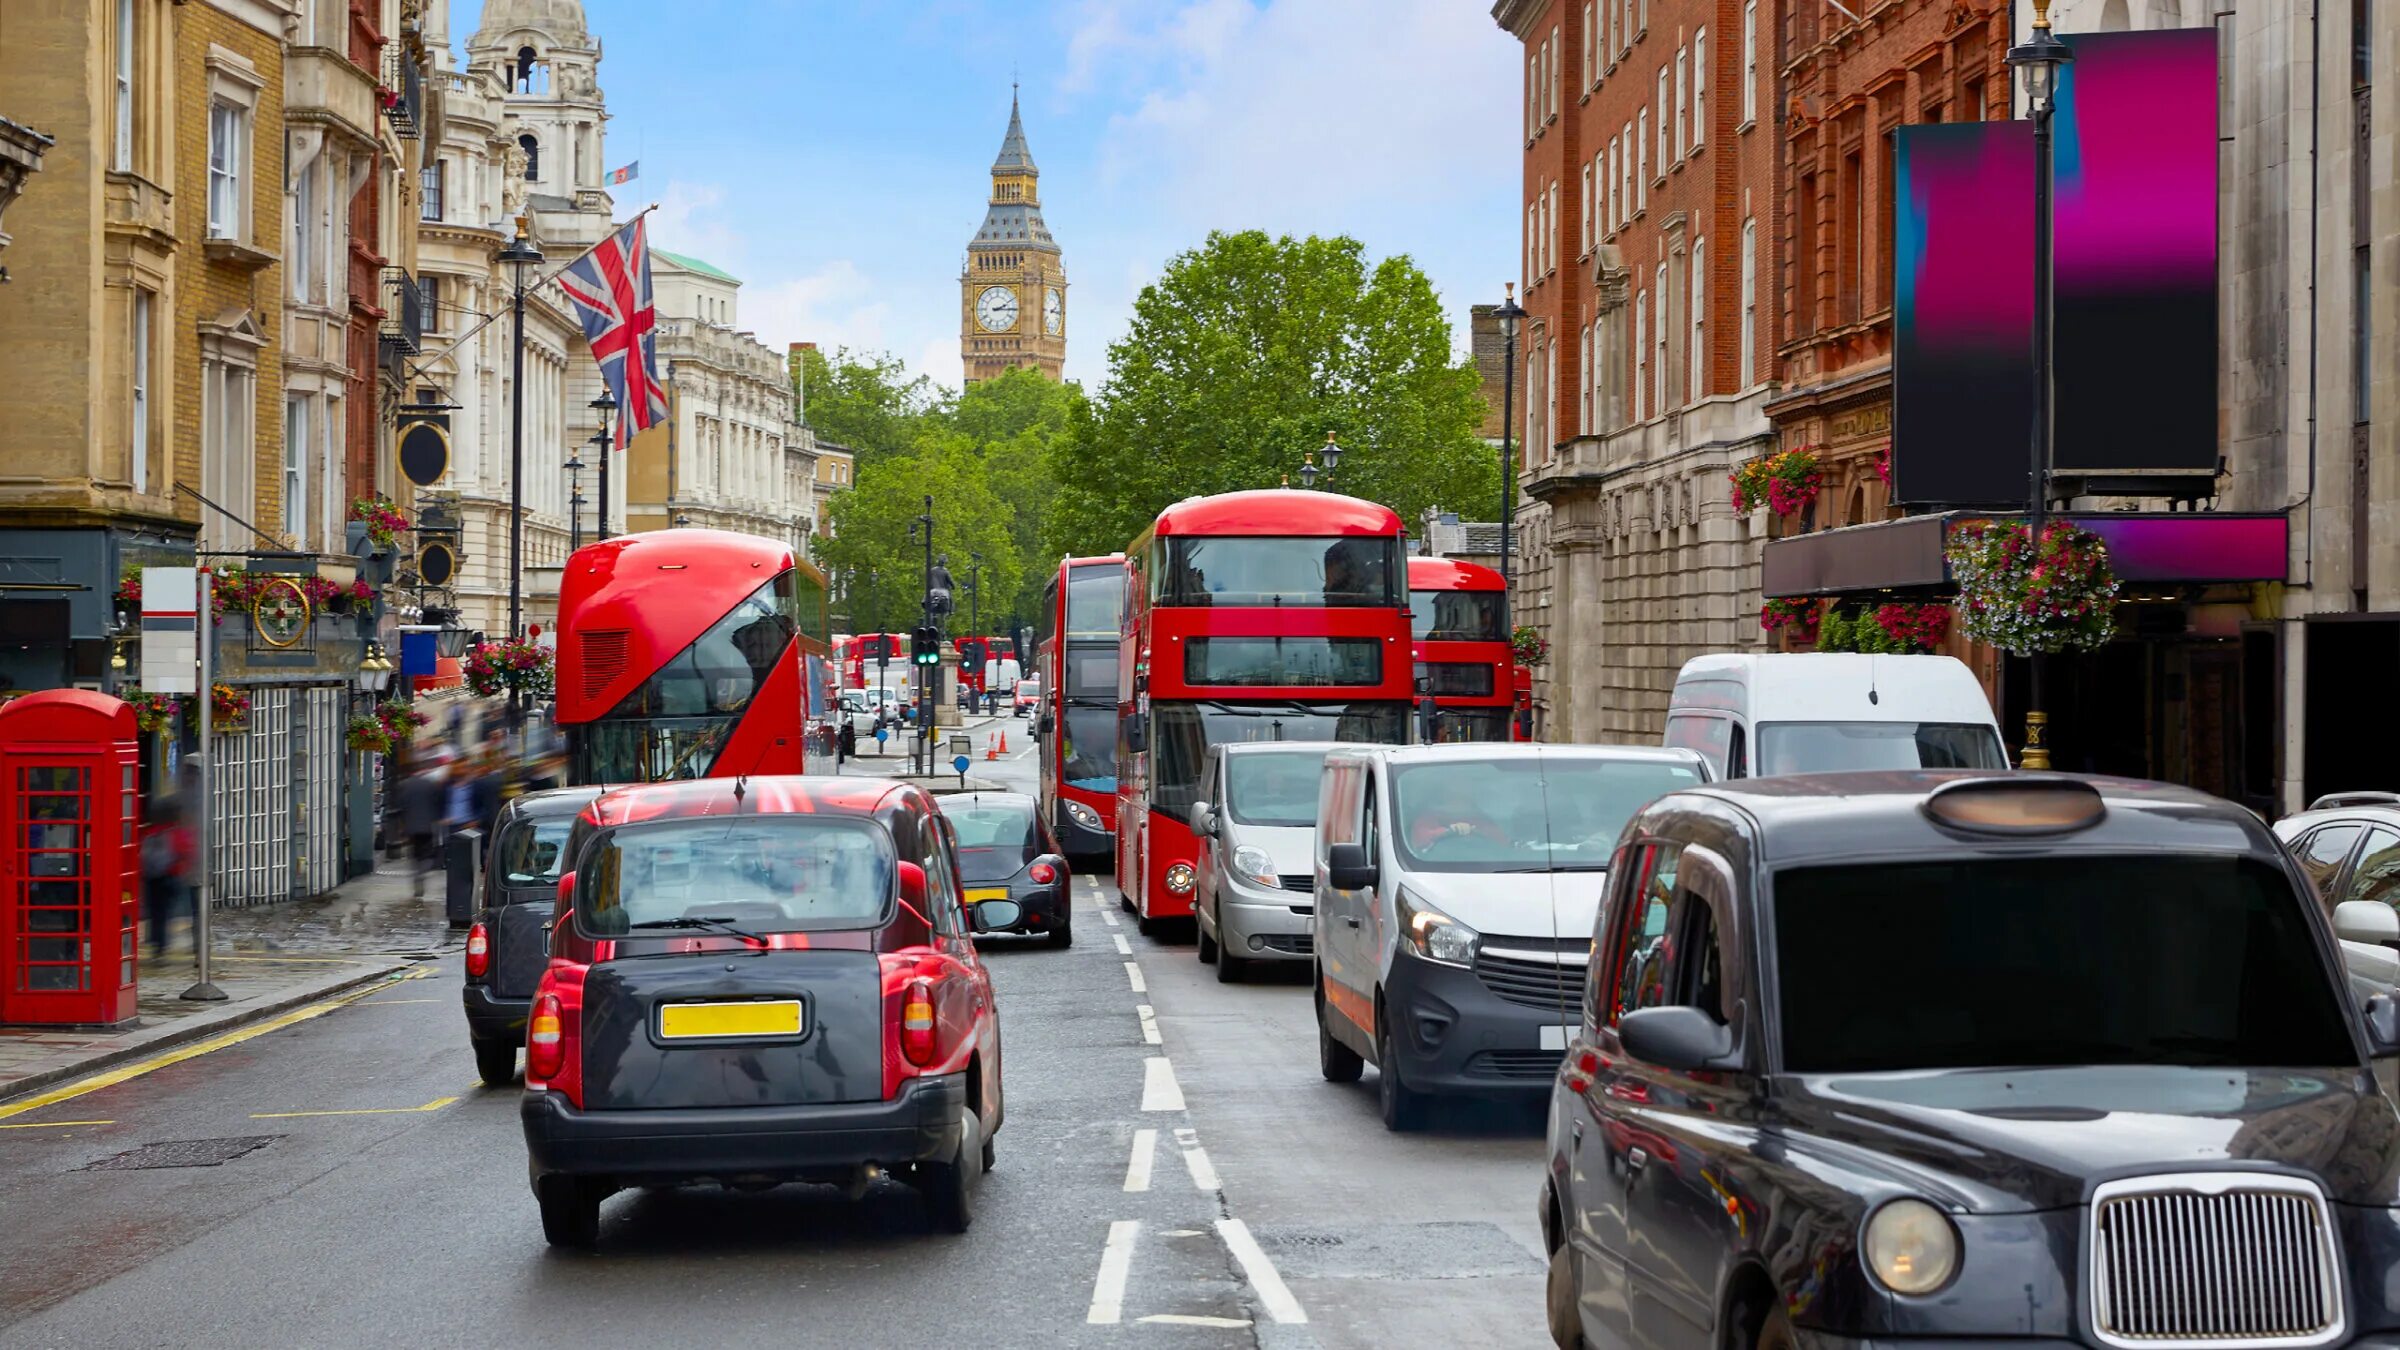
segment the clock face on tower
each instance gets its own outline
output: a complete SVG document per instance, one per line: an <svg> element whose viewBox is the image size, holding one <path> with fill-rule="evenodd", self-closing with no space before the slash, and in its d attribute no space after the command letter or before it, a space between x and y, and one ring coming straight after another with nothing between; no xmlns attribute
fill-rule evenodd
<svg viewBox="0 0 2400 1350"><path fill-rule="evenodd" d="M1018 317L1018 301L1013 289L1005 286L991 286L982 291L978 297L975 311L978 323L987 331L996 333L1007 331L1015 327Z"/></svg>
<svg viewBox="0 0 2400 1350"><path fill-rule="evenodd" d="M1051 336L1059 336L1063 329L1063 294L1057 287L1046 288L1043 312L1045 332Z"/></svg>

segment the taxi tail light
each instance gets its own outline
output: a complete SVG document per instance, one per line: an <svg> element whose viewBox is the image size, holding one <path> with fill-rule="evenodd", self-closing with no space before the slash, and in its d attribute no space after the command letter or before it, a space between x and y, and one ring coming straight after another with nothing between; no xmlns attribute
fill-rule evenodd
<svg viewBox="0 0 2400 1350"><path fill-rule="evenodd" d="M1038 861L1030 866L1027 874L1030 880L1038 885L1050 885L1058 878L1058 869L1048 862Z"/></svg>
<svg viewBox="0 0 2400 1350"><path fill-rule="evenodd" d="M470 928L465 949L465 973L471 978L480 979L487 974L489 967L489 934L485 924L478 922Z"/></svg>
<svg viewBox="0 0 2400 1350"><path fill-rule="evenodd" d="M929 1065L933 1061L935 1049L935 1022L931 981L920 978L912 981L906 986L902 1008L901 1029L901 1043L903 1054L911 1064L921 1067Z"/></svg>
<svg viewBox="0 0 2400 1350"><path fill-rule="evenodd" d="M547 1079L555 1077L565 1065L565 1012L562 1002L555 993L543 993L534 1001L528 1021L527 1068L529 1075Z"/></svg>

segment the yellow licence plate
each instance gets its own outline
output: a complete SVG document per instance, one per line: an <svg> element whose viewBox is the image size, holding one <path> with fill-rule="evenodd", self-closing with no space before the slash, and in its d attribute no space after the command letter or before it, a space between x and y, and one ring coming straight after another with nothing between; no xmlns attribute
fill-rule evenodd
<svg viewBox="0 0 2400 1350"><path fill-rule="evenodd" d="M794 1001L665 1004L660 1009L659 1035L664 1039L694 1039L799 1035L803 1026L802 1003Z"/></svg>
<svg viewBox="0 0 2400 1350"><path fill-rule="evenodd" d="M1009 898L1008 888L987 888L985 889L968 889L964 892L966 901L970 903Z"/></svg>

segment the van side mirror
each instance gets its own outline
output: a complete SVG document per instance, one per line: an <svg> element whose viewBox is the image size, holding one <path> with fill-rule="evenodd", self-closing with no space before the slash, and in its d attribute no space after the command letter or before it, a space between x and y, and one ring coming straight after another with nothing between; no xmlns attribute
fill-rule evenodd
<svg viewBox="0 0 2400 1350"><path fill-rule="evenodd" d="M1733 1035L1730 1028L1720 1024L1699 1009L1687 1006L1656 1006L1626 1013L1618 1023L1618 1034L1625 1052L1637 1059L1667 1070L1682 1072L1732 1068Z"/></svg>
<svg viewBox="0 0 2400 1350"><path fill-rule="evenodd" d="M2377 994L2366 998L2361 1010L2371 1057L2378 1059L2400 1058L2400 1002L2390 994Z"/></svg>
<svg viewBox="0 0 2400 1350"><path fill-rule="evenodd" d="M2333 920L2337 935L2341 940L2370 945L2388 945L2400 942L2400 913L2382 902L2369 900L2353 900L2340 903L2334 909Z"/></svg>
<svg viewBox="0 0 2400 1350"><path fill-rule="evenodd" d="M1329 846L1327 858L1327 882L1334 890L1355 891L1375 886L1378 880L1377 869L1361 843L1338 843Z"/></svg>
<svg viewBox="0 0 2400 1350"><path fill-rule="evenodd" d="M1201 838L1214 838L1217 832L1217 824L1212 805L1207 802L1195 802L1190 809L1188 821L1189 827L1194 835Z"/></svg>

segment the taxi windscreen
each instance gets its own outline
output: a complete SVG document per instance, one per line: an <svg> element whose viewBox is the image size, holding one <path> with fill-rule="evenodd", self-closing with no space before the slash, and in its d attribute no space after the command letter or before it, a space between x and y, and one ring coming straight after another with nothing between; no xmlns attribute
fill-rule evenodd
<svg viewBox="0 0 2400 1350"><path fill-rule="evenodd" d="M561 816L536 819L520 819L502 833L496 852L496 861L502 875L502 884L512 888L534 886L556 881L561 872L564 846L575 822L574 816Z"/></svg>
<svg viewBox="0 0 2400 1350"><path fill-rule="evenodd" d="M2112 858L2085 855L1793 868L1775 874L1774 912L1784 1063L1787 1072L1880 1072L1944 1068L2136 1065L2326 1068L2353 1064L2357 1056L2334 984L2308 929L2300 898L2279 871L2253 860L2159 856Z"/></svg>
<svg viewBox="0 0 2400 1350"><path fill-rule="evenodd" d="M589 848L578 890L576 922L591 937L615 937L646 929L672 929L703 920L735 924L754 933L851 929L879 925L887 912L895 859L888 835L867 820L803 816L744 816L649 822L608 830Z"/></svg>

